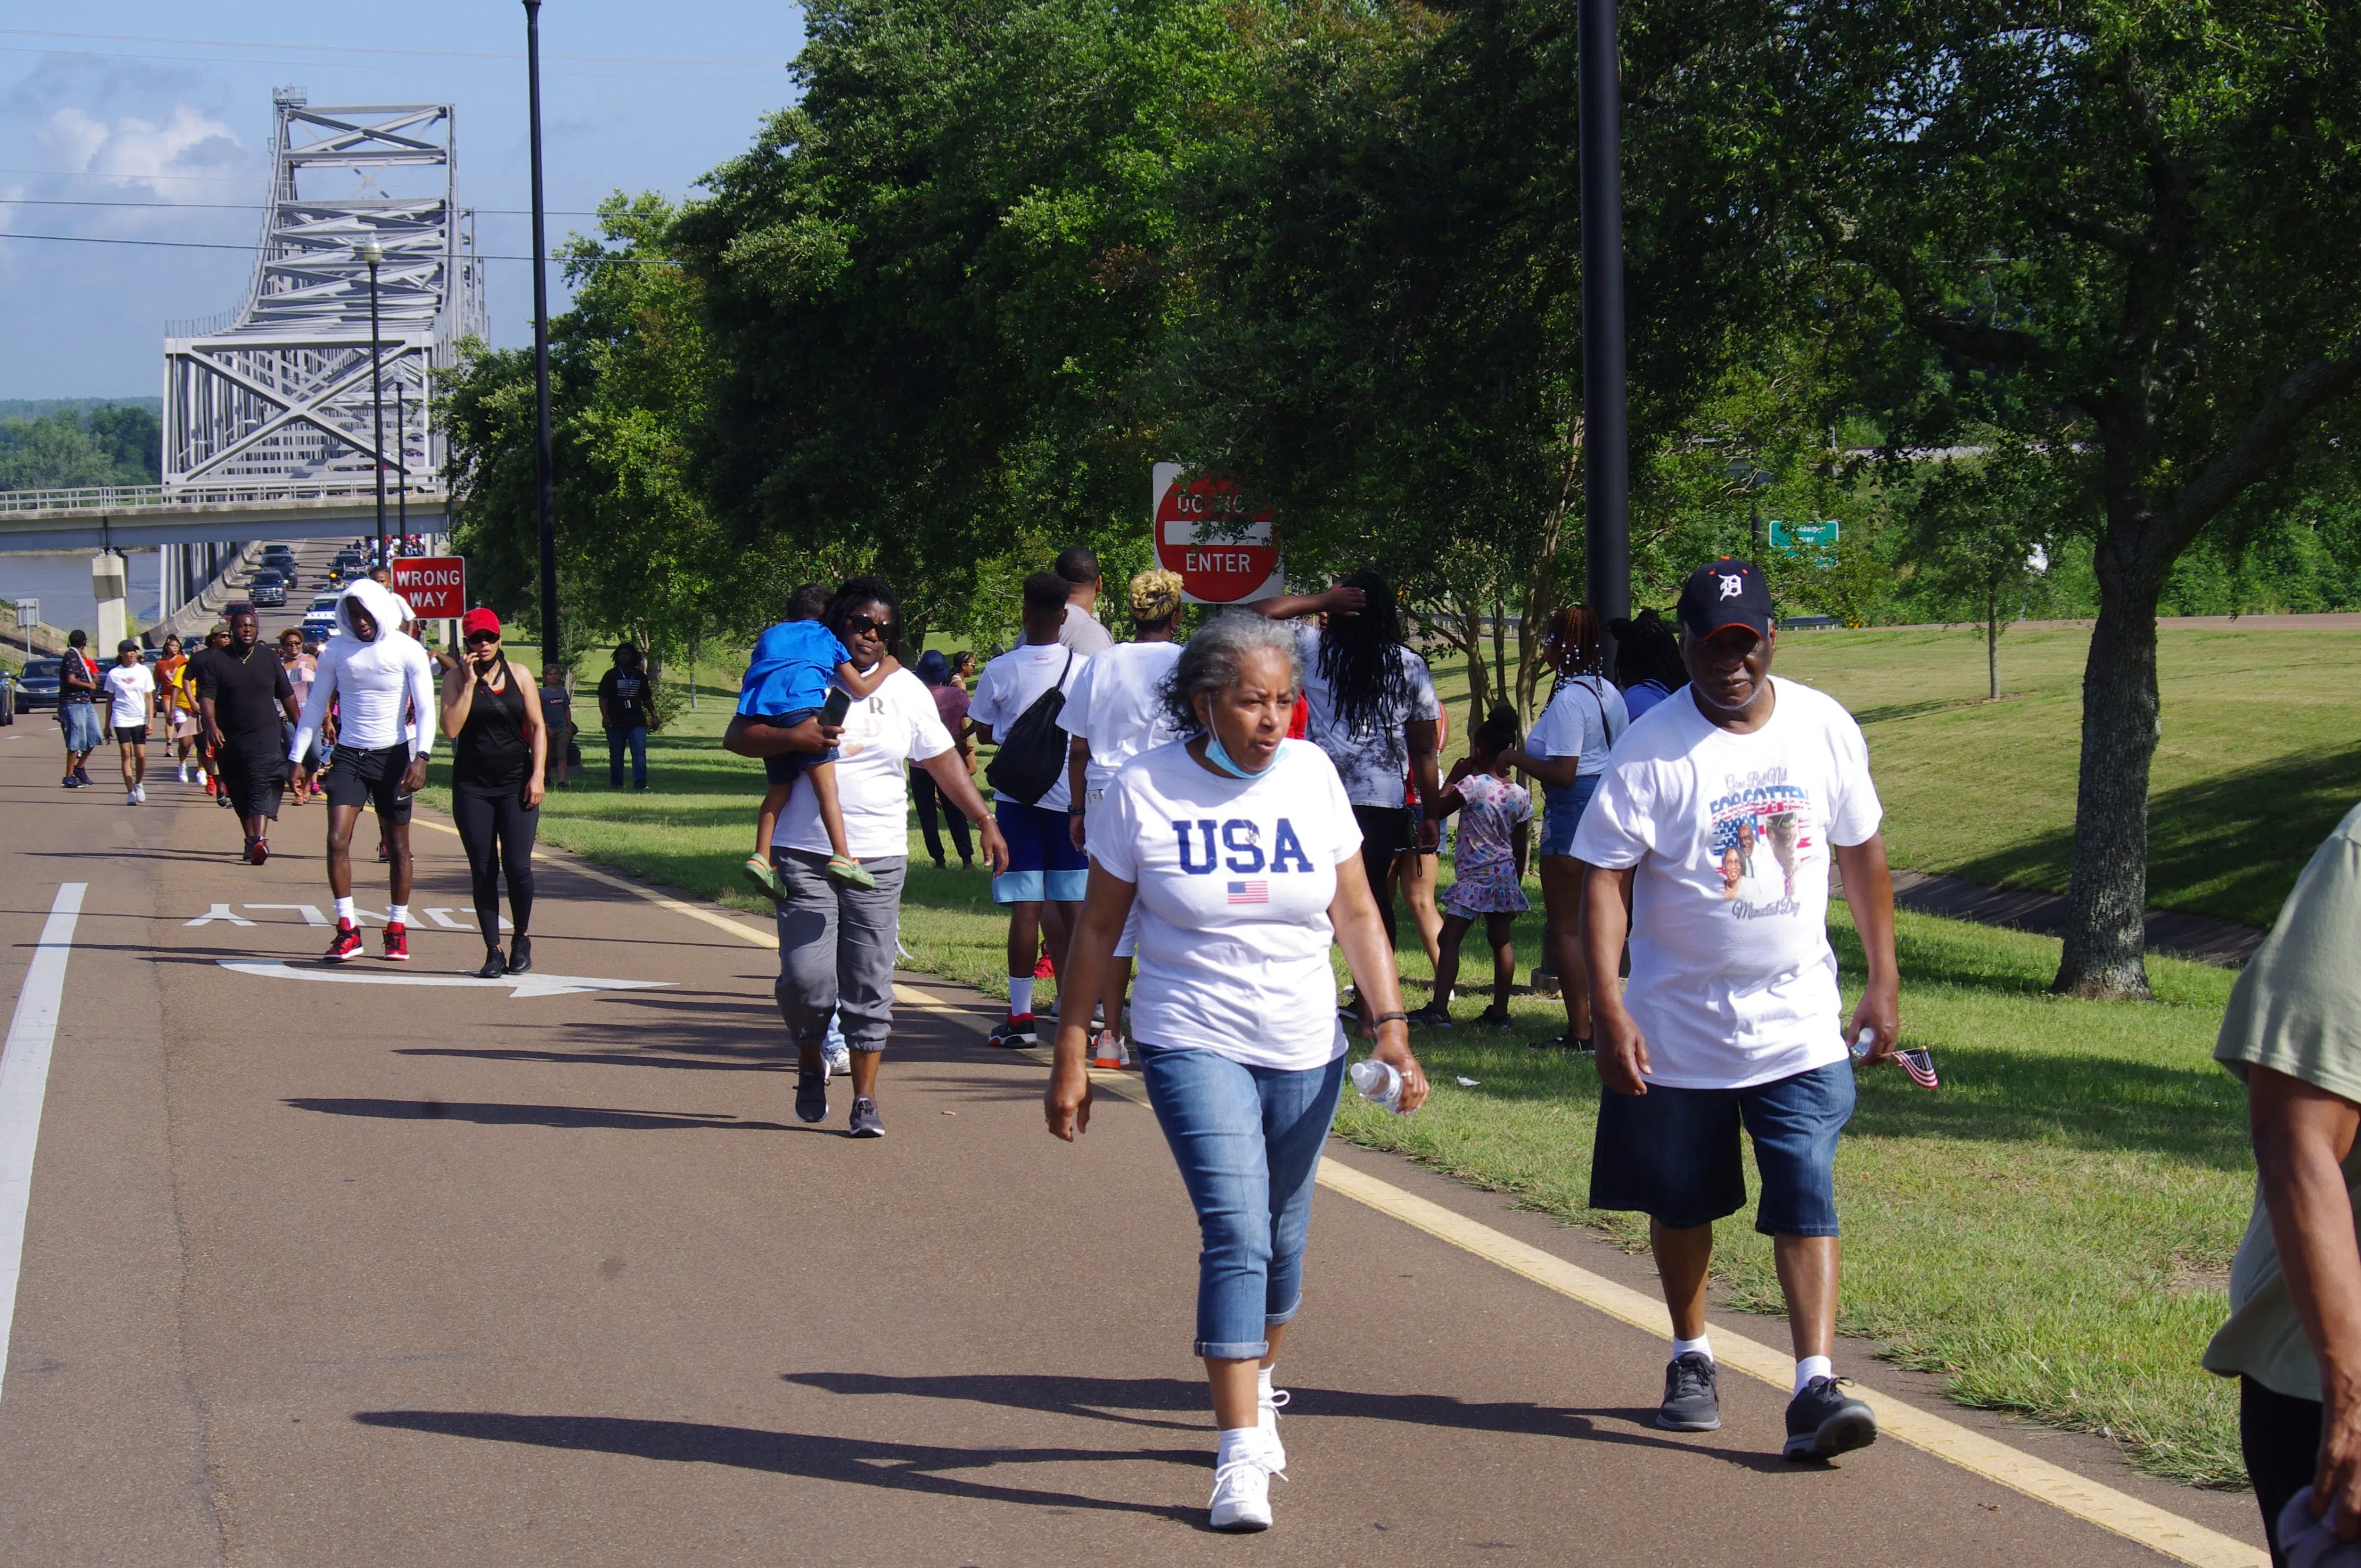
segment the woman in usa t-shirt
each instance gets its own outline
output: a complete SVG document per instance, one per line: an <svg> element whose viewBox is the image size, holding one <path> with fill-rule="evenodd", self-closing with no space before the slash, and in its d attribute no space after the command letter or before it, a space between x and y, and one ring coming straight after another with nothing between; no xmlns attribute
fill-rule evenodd
<svg viewBox="0 0 2361 1568"><path fill-rule="evenodd" d="M1194 1352L1205 1360L1220 1435L1211 1509L1214 1529L1246 1531L1269 1526L1268 1475L1285 1469L1270 1366L1301 1299L1301 1263L1314 1174L1342 1084L1345 1043L1336 1016L1329 947L1341 945L1358 992L1377 1017L1375 1056L1402 1073L1402 1111L1423 1101L1426 1082L1411 1051L1392 954L1367 877L1337 872L1360 854L1361 835L1335 766L1318 746L1285 740L1301 674L1292 630L1252 613L1219 617L1186 644L1170 679L1168 707L1180 740L1138 754L1115 773L1091 823L1088 894L1061 981L1068 995L1096 996L1135 904L1138 914L1132 1028L1149 1100L1175 1156L1202 1230ZM1089 1008L1062 1016L1045 1113L1052 1135L1070 1140L1088 1126L1091 1090L1086 1065Z"/></svg>

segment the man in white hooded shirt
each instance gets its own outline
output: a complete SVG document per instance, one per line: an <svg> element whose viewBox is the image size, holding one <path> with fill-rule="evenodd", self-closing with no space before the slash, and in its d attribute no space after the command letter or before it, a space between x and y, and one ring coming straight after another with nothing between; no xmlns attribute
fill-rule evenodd
<svg viewBox="0 0 2361 1568"><path fill-rule="evenodd" d="M330 811L326 858L338 925L324 959L337 963L359 957L362 946L352 894L350 839L363 804L374 805L391 849L391 894L382 957L396 961L407 960L406 923L412 875L409 825L412 795L424 783L436 704L431 663L422 644L401 631L402 604L390 590L365 576L346 587L335 608L341 634L326 643L288 752L299 765L334 706L337 718L336 746L324 781Z"/></svg>

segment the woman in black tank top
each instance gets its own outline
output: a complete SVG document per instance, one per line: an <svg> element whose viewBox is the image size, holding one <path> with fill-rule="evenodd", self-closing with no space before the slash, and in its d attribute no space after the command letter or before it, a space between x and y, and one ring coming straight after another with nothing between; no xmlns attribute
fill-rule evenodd
<svg viewBox="0 0 2361 1568"><path fill-rule="evenodd" d="M442 729L454 742L453 815L469 861L475 909L488 953L478 976L491 978L524 972L532 964L529 928L533 895L532 856L544 784L547 738L537 691L529 673L501 652L500 619L489 609L477 609L463 620L467 656L445 681L442 702ZM514 935L505 956L499 938L500 891L505 876Z"/></svg>

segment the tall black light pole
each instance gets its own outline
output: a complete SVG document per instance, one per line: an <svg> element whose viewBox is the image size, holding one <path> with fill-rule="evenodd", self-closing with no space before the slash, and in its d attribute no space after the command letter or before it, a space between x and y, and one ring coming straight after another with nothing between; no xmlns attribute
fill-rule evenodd
<svg viewBox="0 0 2361 1568"><path fill-rule="evenodd" d="M563 663L560 641L554 492L554 463L550 394L544 187L538 59L538 15L541 0L523 0L527 27L530 129L531 188L536 395L536 480L539 528L540 597L542 601L542 657L544 664Z"/></svg>
<svg viewBox="0 0 2361 1568"><path fill-rule="evenodd" d="M376 485L376 532L379 561L389 561L385 492L382 392L380 372L381 356L379 301L379 269L384 251L373 239L363 243L356 253L368 269L371 335L370 364L374 429L373 465Z"/></svg>
<svg viewBox="0 0 2361 1568"><path fill-rule="evenodd" d="M1630 614L1629 455L1621 190L1620 166L1620 61L1616 0L1579 0L1580 158L1584 258L1585 436L1587 603L1603 622Z"/></svg>

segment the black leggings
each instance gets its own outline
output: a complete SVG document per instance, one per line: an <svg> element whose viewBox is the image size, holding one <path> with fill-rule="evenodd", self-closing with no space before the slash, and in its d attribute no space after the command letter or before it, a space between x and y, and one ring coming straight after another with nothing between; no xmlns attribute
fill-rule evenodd
<svg viewBox="0 0 2361 1568"><path fill-rule="evenodd" d="M939 866L946 862L938 824L938 802L963 863L973 860L969 822L965 816L939 795L939 788L932 773L915 761L908 768L911 791L922 835L930 856Z"/></svg>
<svg viewBox="0 0 2361 1568"><path fill-rule="evenodd" d="M1351 809L1363 836L1361 857L1390 948L1397 944L1397 921L1389 872L1395 857L1411 844L1411 812L1406 807L1373 807L1356 805Z"/></svg>
<svg viewBox="0 0 2361 1568"><path fill-rule="evenodd" d="M2247 1376L2241 1376L2240 1444L2275 1565L2285 1562L2277 1536L2277 1518L2292 1497L2313 1481L2320 1445L2323 1405L2277 1393Z"/></svg>
<svg viewBox="0 0 2361 1568"><path fill-rule="evenodd" d="M504 870L515 937L528 934L534 891L532 860L539 808L525 806L520 791L484 795L455 788L450 807L469 863L475 911L487 948L499 946L499 893Z"/></svg>

